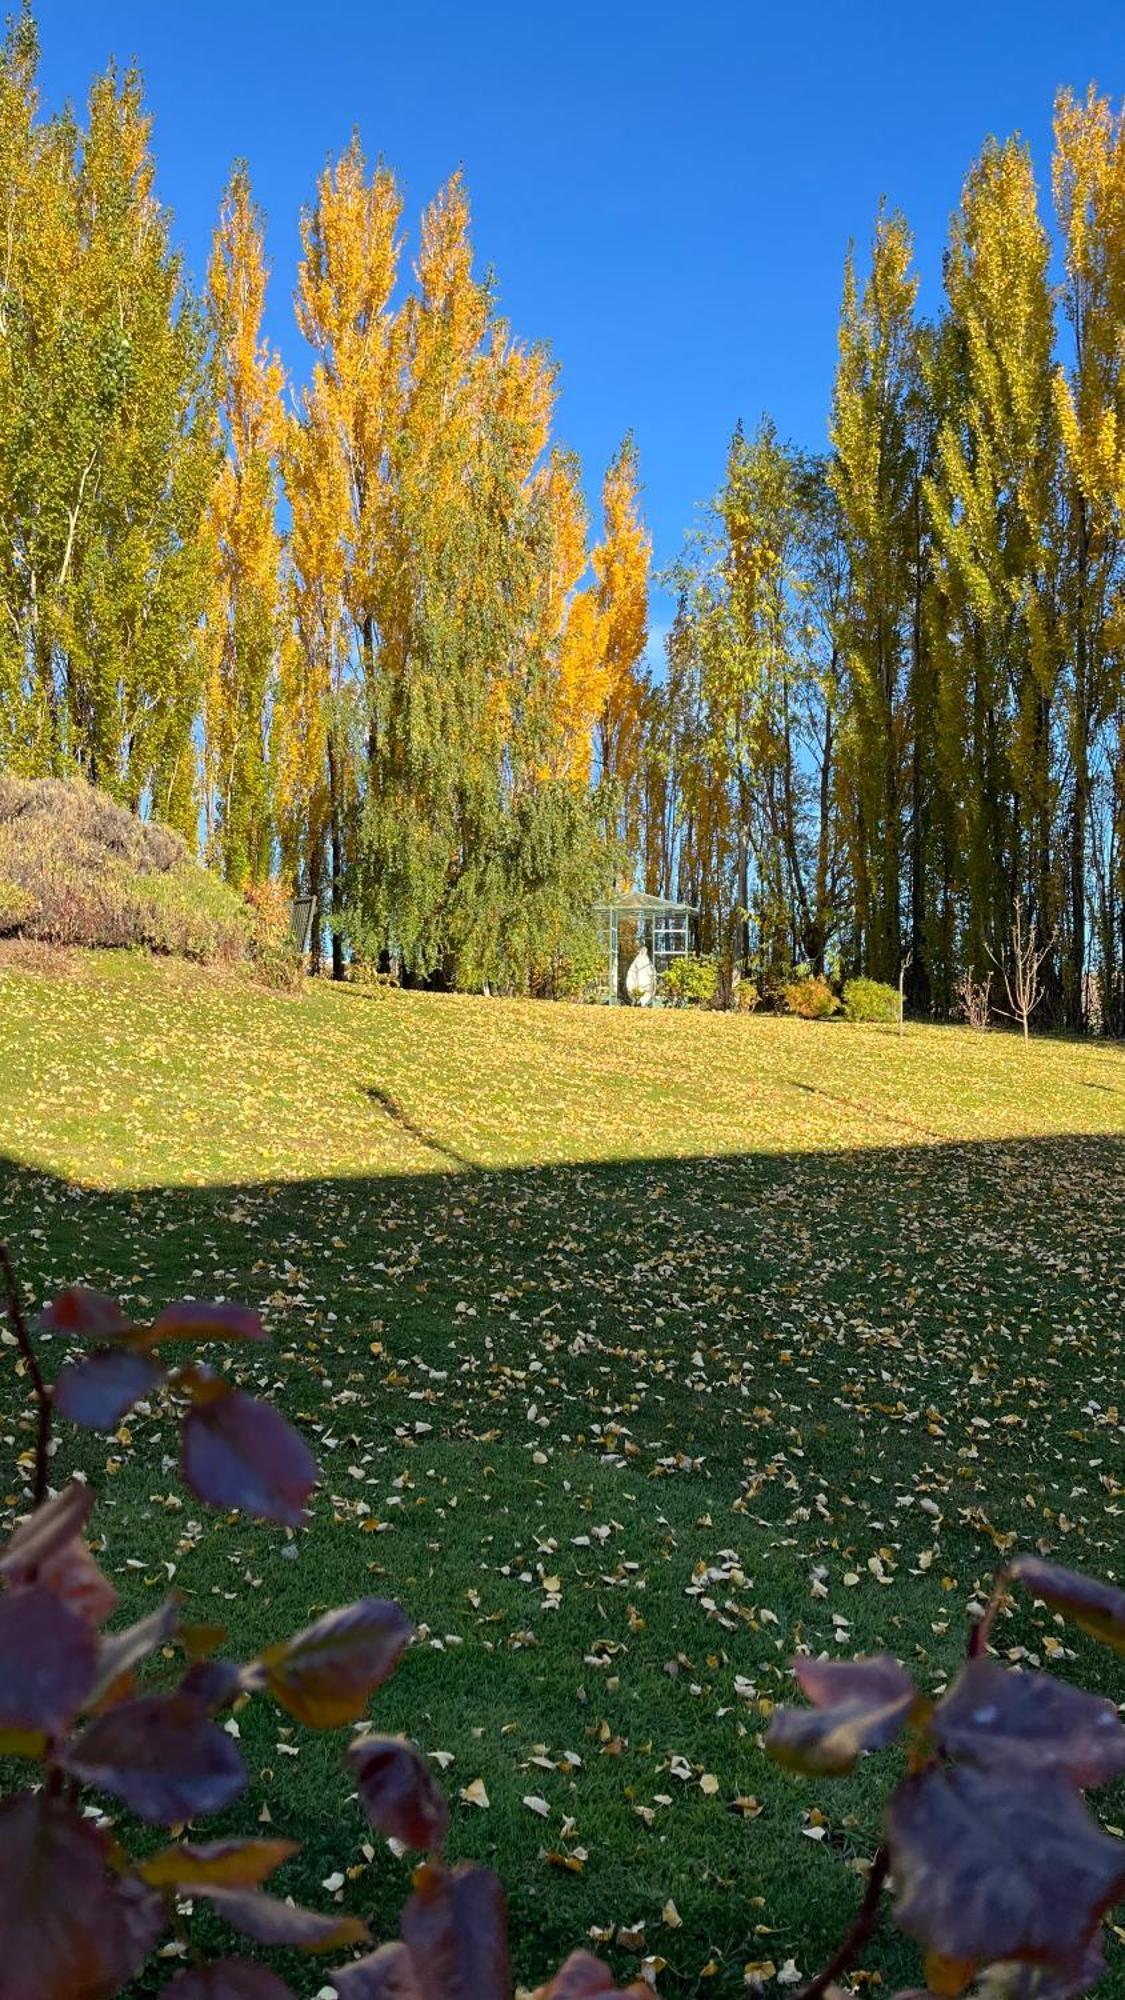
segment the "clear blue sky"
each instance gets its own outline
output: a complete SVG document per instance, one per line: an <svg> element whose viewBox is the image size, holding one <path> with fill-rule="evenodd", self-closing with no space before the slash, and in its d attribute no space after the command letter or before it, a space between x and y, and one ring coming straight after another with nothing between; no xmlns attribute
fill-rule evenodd
<svg viewBox="0 0 1125 2000"><path fill-rule="evenodd" d="M865 242L880 194L905 210L916 235L925 309L938 304L942 242L965 168L987 134L1025 133L1047 186L1052 98L1059 83L1125 90L1125 18L1121 0L966 0L925 8L903 0L738 0L672 7L654 0L265 0L38 0L47 99L79 98L110 53L140 61L154 115L160 184L191 267L201 273L222 187L234 157L245 156L269 221L273 285L272 330L292 366L305 362L289 306L297 254L297 217L325 160L358 126L370 158L381 152L405 184L410 221L455 165L463 165L473 202L478 260L495 265L503 306L521 335L546 338L563 366L559 433L581 453L592 500L605 462L627 427L637 438L658 565L676 554L696 506L716 488L733 423L772 411L783 434L812 449L824 445L842 264L849 235Z"/></svg>

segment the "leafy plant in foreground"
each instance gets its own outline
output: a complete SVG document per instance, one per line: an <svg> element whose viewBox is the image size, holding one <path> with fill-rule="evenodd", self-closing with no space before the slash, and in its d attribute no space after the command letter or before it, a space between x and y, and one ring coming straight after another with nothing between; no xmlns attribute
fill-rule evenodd
<svg viewBox="0 0 1125 2000"><path fill-rule="evenodd" d="M263 1694L309 1729L356 1723L409 1646L411 1627L398 1605L373 1597L332 1612L243 1663L219 1657L226 1633L186 1621L174 1596L128 1628L104 1630L118 1600L84 1540L95 1497L78 1479L48 1494L49 1442L56 1413L91 1429L113 1429L138 1400L166 1394L182 1407L181 1474L198 1500L298 1526L316 1483L316 1464L299 1434L277 1413L199 1362L166 1365L168 1344L264 1339L257 1316L239 1307L180 1300L144 1326L131 1323L112 1300L78 1287L60 1294L42 1324L89 1349L45 1383L5 1249L0 1247L10 1323L39 1407L32 1511L0 1550L0 1755L29 1765L35 1783L0 1798L0 2000L108 2000L129 1983L164 1934L173 1932L189 1959L161 1990L163 2000L294 2000L289 1986L263 1962L234 1953L208 1962L194 1946L183 1905L201 1902L252 1943L320 1954L370 1942L361 1917L300 1908L262 1887L297 1848L283 1837L198 1841L186 1829L231 1804L249 1782L238 1743L215 1718L236 1701ZM985 1655L992 1622L1010 1586L1019 1583L1100 1640L1125 1653L1125 1592L1025 1555L1002 1571L959 1678L939 1702L930 1702L891 1656L849 1662L801 1657L793 1667L811 1708L776 1713L766 1746L783 1765L820 1775L849 1772L860 1755L907 1735L909 1772L895 1790L860 1912L840 1948L802 1997L817 2000L855 1963L876 1926L883 1887L893 1878L898 1924L923 1945L930 1993L959 1995L983 1973L983 1991L1015 2000L1068 2000L1098 1979L1102 1917L1125 1892L1125 1842L1110 1837L1085 1809L1082 1792L1125 1771L1125 1732L1112 1703L1041 1674L1006 1669ZM361 1805L375 1829L421 1854L398 1937L328 1975L340 2000L513 2000L504 1889L490 1869L442 1860L450 1813L427 1759L407 1740L362 1733L345 1754ZM607 2000L619 1992L607 1967L581 1950L540 1991L539 2000ZM105 1798L139 1821L169 1828L168 1844L141 1857L128 1848L129 1829L106 1815ZM157 1657L180 1659L174 1686L142 1684L139 1672Z"/></svg>
<svg viewBox="0 0 1125 2000"><path fill-rule="evenodd" d="M1032 1556L1020 1555L1000 1572L985 1614L970 1630L966 1662L950 1688L936 1704L919 1692L907 1670L888 1654L849 1662L798 1657L792 1667L811 1708L777 1710L765 1746L777 1762L797 1771L823 1776L847 1774L861 1755L906 1736L908 1771L889 1799L885 1839L871 1865L864 1901L853 1928L828 1967L807 1987L801 2000L813 2000L857 1960L873 1930L883 1885L893 1882L896 1922L923 1947L928 1991L940 1995L961 1995L987 1969L984 1991L1018 2000L1062 2000L1087 1991L1105 1969L1099 1940L1104 1914L1125 1895L1125 1843L1105 1832L1083 1804L1082 1793L1125 1772L1125 1732L1113 1703L1039 1672L1006 1668L985 1654L991 1625L1011 1586L1018 1584L1118 1652L1125 1652L1125 1592Z"/></svg>

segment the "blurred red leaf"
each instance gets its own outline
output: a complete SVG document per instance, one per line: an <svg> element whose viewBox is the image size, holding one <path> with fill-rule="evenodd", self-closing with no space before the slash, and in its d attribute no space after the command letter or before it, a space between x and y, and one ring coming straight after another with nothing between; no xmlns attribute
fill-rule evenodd
<svg viewBox="0 0 1125 2000"><path fill-rule="evenodd" d="M118 1593L100 1569L84 1540L76 1536L53 1553L37 1568L36 1581L62 1600L94 1630L98 1630L118 1604Z"/></svg>
<svg viewBox="0 0 1125 2000"><path fill-rule="evenodd" d="M415 1874L415 1888L402 1913L402 1932L423 2000L510 2000L512 1980L507 1945L506 1905L502 1886L496 1875L486 1868L467 1864L451 1870L425 1863Z"/></svg>
<svg viewBox="0 0 1125 2000"><path fill-rule="evenodd" d="M64 1288L40 1316L37 1325L40 1331L61 1333L74 1338L104 1341L113 1339L128 1331L130 1323L116 1301L90 1288L77 1285Z"/></svg>
<svg viewBox="0 0 1125 2000"><path fill-rule="evenodd" d="M411 1744L394 1738L372 1736L351 1745L346 1756L356 1777L360 1800L369 1819L380 1832L416 1849L437 1852L443 1843L450 1822L447 1800L428 1763Z"/></svg>
<svg viewBox="0 0 1125 2000"><path fill-rule="evenodd" d="M855 1661L796 1659L792 1667L803 1692L815 1706L812 1710L778 1709L772 1719L766 1742L767 1751L779 1763L801 1772L841 1774L851 1770L860 1752L887 1746L904 1726L918 1694L908 1673L891 1655L885 1654Z"/></svg>
<svg viewBox="0 0 1125 2000"><path fill-rule="evenodd" d="M163 1926L160 1900L136 1883L110 1878L106 1872L107 1838L63 1801L44 1794L21 1793L0 1802L0 2000L82 2000L118 1991L136 1971Z"/></svg>
<svg viewBox="0 0 1125 2000"><path fill-rule="evenodd" d="M1008 1568L1009 1577L1024 1584L1032 1593L1070 1617L1094 1638L1120 1652L1125 1652L1125 1590L1027 1554L1017 1557Z"/></svg>
<svg viewBox="0 0 1125 2000"><path fill-rule="evenodd" d="M225 1660L197 1660L190 1663L180 1682L181 1691L196 1697L212 1713L216 1713L234 1699L244 1686L243 1669L236 1663Z"/></svg>
<svg viewBox="0 0 1125 2000"><path fill-rule="evenodd" d="M85 1526L94 1505L94 1493L83 1483L76 1480L71 1482L18 1526L0 1552L0 1573L12 1583L29 1582L40 1565L78 1535Z"/></svg>
<svg viewBox="0 0 1125 2000"><path fill-rule="evenodd" d="M68 1419L81 1427L99 1430L112 1430L135 1402L163 1379L163 1371L143 1355L124 1347L102 1349L80 1360L66 1363L56 1379L53 1390L56 1407Z"/></svg>
<svg viewBox="0 0 1125 2000"><path fill-rule="evenodd" d="M372 1692L390 1677L411 1636L410 1624L401 1608L390 1600L367 1598L329 1613L286 1641L267 1649L247 1674L265 1685L285 1710L307 1726L317 1728L341 1726L363 1715Z"/></svg>
<svg viewBox="0 0 1125 2000"><path fill-rule="evenodd" d="M1113 1703L1043 1674L1007 1669L981 1656L969 1662L933 1714L934 1735L946 1754L966 1760L984 1769L1002 1766L1022 1769L1028 1774L1058 1771L1080 1786L1099 1785L1125 1771L1125 1733Z"/></svg>
<svg viewBox="0 0 1125 2000"><path fill-rule="evenodd" d="M1104 1912L1125 1892L1125 1844L1104 1834L1070 1783L1055 1775L1007 1780L962 1766L931 1769L907 1778L892 1796L888 1816L888 1835L899 1925L931 1951L979 1965L1009 1958L1072 1967L1081 1960Z"/></svg>
<svg viewBox="0 0 1125 2000"><path fill-rule="evenodd" d="M652 1989L642 1982L636 1982L623 1989L616 1987L611 1969L588 1953L579 1949L570 1956L551 1981L537 1990L535 2000L610 2000L610 1996L650 1996Z"/></svg>
<svg viewBox="0 0 1125 2000"><path fill-rule="evenodd" d="M409 1951L400 1941L381 1945L375 1952L352 1964L334 1971L328 1975L341 2000L422 2000L421 1991L415 1978Z"/></svg>
<svg viewBox="0 0 1125 2000"><path fill-rule="evenodd" d="M105 1635L98 1655L97 1678L94 1694L95 1702L147 1658L177 1630L179 1600L176 1596L170 1596L145 1617L120 1631Z"/></svg>
<svg viewBox="0 0 1125 2000"><path fill-rule="evenodd" d="M309 1953L319 1953L366 1941L370 1935L363 1919L343 1913L335 1915L313 1911L249 1889L225 1888L202 1882L192 1884L192 1894L205 1897L223 1918L246 1936L261 1945L293 1948Z"/></svg>
<svg viewBox="0 0 1125 2000"><path fill-rule="evenodd" d="M96 1645L93 1633L81 1618L49 1590L37 1585L6 1593L0 1599L0 1728L59 1735L66 1729L90 1692L96 1668Z"/></svg>
<svg viewBox="0 0 1125 2000"><path fill-rule="evenodd" d="M138 1872L145 1881L155 1886L189 1887L203 1885L237 1888L255 1888L285 1861L299 1851L298 1843L283 1838L216 1841L204 1844L185 1843L166 1848L138 1865Z"/></svg>
<svg viewBox="0 0 1125 2000"><path fill-rule="evenodd" d="M159 2000L296 2000L292 1989L269 1968L238 1957L229 1957L200 1968L181 1971L160 1993Z"/></svg>
<svg viewBox="0 0 1125 2000"><path fill-rule="evenodd" d="M243 1791L248 1777L234 1740L211 1720L202 1703L192 1696L180 1693L168 1696L148 1695L118 1704L92 1722L72 1746L67 1757L67 1768L76 1776L124 1801L141 1819L157 1823L175 1823L219 1811Z"/></svg>
<svg viewBox="0 0 1125 2000"><path fill-rule="evenodd" d="M150 1346L168 1341L195 1340L249 1341L261 1342L269 1339L258 1314L240 1305L182 1299L165 1308L138 1338L138 1345Z"/></svg>
<svg viewBox="0 0 1125 2000"><path fill-rule="evenodd" d="M272 1406L229 1388L210 1401L193 1404L182 1425L181 1464L184 1481L199 1500L217 1508L239 1508L261 1518L296 1527L304 1522L306 1505L317 1482L317 1465L306 1443Z"/></svg>

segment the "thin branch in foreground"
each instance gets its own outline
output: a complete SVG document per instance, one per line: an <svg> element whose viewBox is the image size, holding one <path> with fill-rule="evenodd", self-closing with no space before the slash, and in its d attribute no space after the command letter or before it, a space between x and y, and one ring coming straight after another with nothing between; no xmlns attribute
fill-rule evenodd
<svg viewBox="0 0 1125 2000"><path fill-rule="evenodd" d="M887 1846L882 1844L873 1858L862 1903L851 1926L834 1955L798 1996L796 2000L820 2000L832 1984L859 1959L873 1935L877 1923L879 1901L889 1870L889 1854Z"/></svg>
<svg viewBox="0 0 1125 2000"><path fill-rule="evenodd" d="M41 1507L48 1494L49 1450L53 1405L24 1316L14 1268L6 1243L0 1242L0 1272L3 1276L8 1320L18 1347L23 1357L34 1391L38 1408L33 1494L34 1507Z"/></svg>

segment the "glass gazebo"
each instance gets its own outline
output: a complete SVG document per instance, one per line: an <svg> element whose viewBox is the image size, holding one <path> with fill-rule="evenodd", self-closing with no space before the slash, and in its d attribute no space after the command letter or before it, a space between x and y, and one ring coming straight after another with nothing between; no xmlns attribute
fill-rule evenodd
<svg viewBox="0 0 1125 2000"><path fill-rule="evenodd" d="M610 1004L620 1004L622 985L620 949L623 932L634 940L633 951L645 945L658 977L673 959L688 955L691 950L691 925L697 911L690 904L636 890L629 890L596 905L596 912L604 925L606 934L607 997Z"/></svg>

